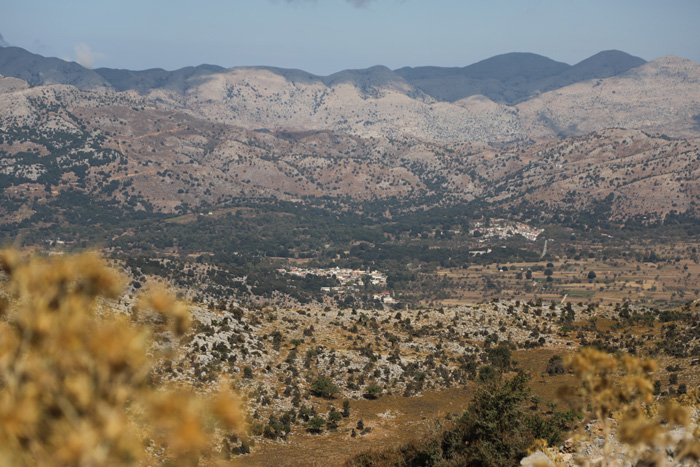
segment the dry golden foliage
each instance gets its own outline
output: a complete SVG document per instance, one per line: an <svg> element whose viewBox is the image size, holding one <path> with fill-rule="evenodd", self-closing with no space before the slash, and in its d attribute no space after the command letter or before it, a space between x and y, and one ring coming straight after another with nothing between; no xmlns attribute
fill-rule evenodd
<svg viewBox="0 0 700 467"><path fill-rule="evenodd" d="M628 446L627 457L643 459L646 465L665 465L667 447L675 450L675 461L697 460L700 447L695 434L689 433L682 440L674 440L668 430L673 428L690 426L689 411L673 400L668 401L659 408L654 401L652 375L657 365L651 360L637 358L627 354L618 357L590 348L584 348L569 358L568 365L582 382L580 394L584 403L589 409L589 419L596 419L587 439L579 439L584 444L590 444L596 436L595 427L599 430L603 444L601 465L612 465L613 426L617 426L616 437ZM589 459L580 458L578 463L589 466Z"/></svg>
<svg viewBox="0 0 700 467"><path fill-rule="evenodd" d="M188 392L153 387L148 381L153 363L150 355L152 331L148 326L136 325L129 316L108 312L96 314L98 298L116 298L122 290L123 280L116 272L105 266L96 254L48 258L30 257L13 250L0 251L0 316L0 465L120 465L156 461L146 456L147 445L180 464L197 461L209 448L210 435L217 425L243 434L245 415L238 400L226 386L210 405ZM187 330L190 315L185 307L174 300L162 289L156 289L140 301L139 310L158 314L180 336Z"/></svg>
<svg viewBox="0 0 700 467"><path fill-rule="evenodd" d="M612 412L624 406L637 406L643 403L650 403L653 399L653 383L650 376L656 369L656 364L650 360L643 360L627 355L620 358L591 348L586 348L571 357L568 363L583 386L583 394L594 409L596 417L601 421L611 416Z"/></svg>
<svg viewBox="0 0 700 467"><path fill-rule="evenodd" d="M189 329L191 322L190 314L186 306L182 303L175 300L171 294L161 285L155 285L149 289L147 294L141 296L138 304L134 312L138 314L150 313L166 319L172 330L176 335L181 336Z"/></svg>
<svg viewBox="0 0 700 467"><path fill-rule="evenodd" d="M542 453L548 459L540 458L535 460L533 465L531 462L532 467L550 467L552 464L557 465L563 465L561 453L555 448L550 448L546 440L542 439L536 439L528 449L527 452L529 456L538 453Z"/></svg>
<svg viewBox="0 0 700 467"><path fill-rule="evenodd" d="M677 399L679 403L683 406L688 406L698 408L700 408L700 387L696 386L691 389L685 394L680 395Z"/></svg>

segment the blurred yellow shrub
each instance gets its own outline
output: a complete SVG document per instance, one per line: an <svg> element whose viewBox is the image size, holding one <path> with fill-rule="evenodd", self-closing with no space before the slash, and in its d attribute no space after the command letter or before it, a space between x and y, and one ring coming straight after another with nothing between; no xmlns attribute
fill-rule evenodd
<svg viewBox="0 0 700 467"><path fill-rule="evenodd" d="M637 358L628 354L616 356L591 348L584 348L569 358L568 365L582 383L578 396L584 405L579 409L588 413L591 423L588 433L578 433L582 446L596 445L595 438L602 440L602 457L598 465L615 465L616 461L613 452L616 439L626 445L626 458L637 459L644 465L666 465L667 450L674 452L674 461L697 462L700 458L700 445L695 434L689 429L690 423L689 411L674 400L669 400L659 407L654 398L653 374L657 367L653 360ZM581 465L590 465L590 459L583 457L578 459ZM681 433L671 434L672 429L681 427L687 429Z"/></svg>
<svg viewBox="0 0 700 467"><path fill-rule="evenodd" d="M111 312L101 299L117 298L125 281L117 272L105 266L96 254L51 258L31 257L14 250L0 251L0 426L0 465L121 465L170 459L179 464L196 463L202 454L210 451L210 435L217 426L243 434L245 415L237 399L226 388L208 404L189 392L155 387L148 381L154 358L151 354L152 329L128 315ZM140 301L138 309L158 314L178 336L185 332L189 323L188 309L161 290L155 290Z"/></svg>

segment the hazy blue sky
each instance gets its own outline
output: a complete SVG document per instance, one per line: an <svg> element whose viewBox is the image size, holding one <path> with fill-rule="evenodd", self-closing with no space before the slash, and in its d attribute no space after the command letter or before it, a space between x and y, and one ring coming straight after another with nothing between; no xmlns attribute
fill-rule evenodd
<svg viewBox="0 0 700 467"><path fill-rule="evenodd" d="M700 61L700 0L314 0L119 0L1 0L0 5L0 32L8 43L44 55L71 59L96 67L140 69L156 67L171 69L204 63L216 64L227 67L243 65L267 65L302 69L319 74L327 74L347 68L361 68L381 64L394 68L421 65L462 66L502 53L517 51L538 53L571 65L602 50L619 49L648 60L671 54Z"/></svg>

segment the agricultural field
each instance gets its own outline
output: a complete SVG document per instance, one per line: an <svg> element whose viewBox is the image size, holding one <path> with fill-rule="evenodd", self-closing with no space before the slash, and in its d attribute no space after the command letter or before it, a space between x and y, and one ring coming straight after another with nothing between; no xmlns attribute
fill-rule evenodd
<svg viewBox="0 0 700 467"><path fill-rule="evenodd" d="M457 297L446 299L442 303L451 305L464 304L497 297L518 300L529 300L536 297L546 300L612 304L628 302L664 308L700 298L700 265L697 254L698 244L677 244L656 249L658 254L669 260L652 262L639 259L635 252L646 253L644 248L630 247L630 254L626 257L606 258L604 250L589 249L591 257L560 258L532 263L509 263L438 269L437 274L439 278L447 278L452 286L450 292Z"/></svg>

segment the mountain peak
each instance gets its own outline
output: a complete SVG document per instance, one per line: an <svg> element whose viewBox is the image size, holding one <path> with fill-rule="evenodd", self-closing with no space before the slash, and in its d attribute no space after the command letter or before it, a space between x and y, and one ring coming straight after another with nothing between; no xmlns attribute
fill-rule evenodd
<svg viewBox="0 0 700 467"><path fill-rule="evenodd" d="M66 84L75 86L80 89L88 89L109 88L110 86L103 78L96 73L74 62L68 62L57 58L47 57L32 53L22 48L11 46L0 48L0 74L17 78L27 81L30 85L35 86L58 84Z"/></svg>
<svg viewBox="0 0 700 467"><path fill-rule="evenodd" d="M6 40L5 42L4 38L0 32L0 47L10 47L10 45Z"/></svg>
<svg viewBox="0 0 700 467"><path fill-rule="evenodd" d="M377 65L364 69L354 69L346 70L327 76L323 80L326 85L331 86L341 83L352 83L358 87L375 86L384 86L389 84L398 82L405 83L405 80L398 74L391 70L387 67L382 65Z"/></svg>
<svg viewBox="0 0 700 467"><path fill-rule="evenodd" d="M602 51L578 63L559 75L552 77L539 89L544 92L550 90L560 88L567 85L592 79L603 79L622 74L633 68L639 67L647 63L644 59L626 53L618 50Z"/></svg>
<svg viewBox="0 0 700 467"><path fill-rule="evenodd" d="M600 78L607 77L622 73L632 68L643 65L648 62L643 59L618 50L602 51L574 65L571 70L575 73L579 75L591 74L591 78Z"/></svg>
<svg viewBox="0 0 700 467"><path fill-rule="evenodd" d="M570 65L550 59L541 55L525 52L513 52L494 56L463 68L463 74L467 75L472 78L494 78L503 81L509 80L518 77L525 77L529 79L535 79L558 74L570 68Z"/></svg>

